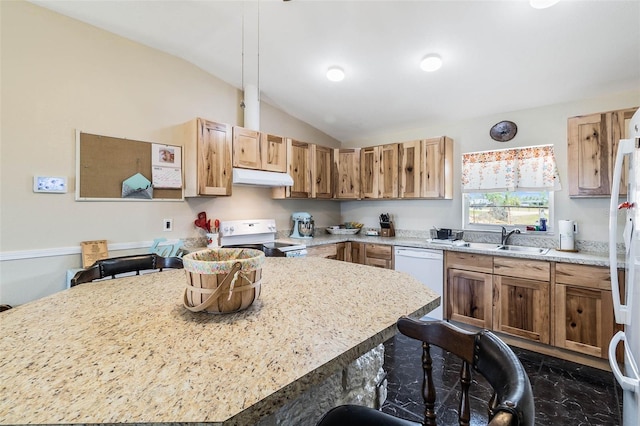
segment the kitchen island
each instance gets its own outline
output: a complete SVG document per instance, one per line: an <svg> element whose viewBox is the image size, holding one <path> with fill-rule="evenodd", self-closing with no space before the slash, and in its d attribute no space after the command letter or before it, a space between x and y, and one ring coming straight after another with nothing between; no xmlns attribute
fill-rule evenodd
<svg viewBox="0 0 640 426"><path fill-rule="evenodd" d="M403 315L420 317L439 305L439 298L426 287L407 275L393 271L317 258L267 258L263 267L262 292L259 300L247 310L238 313L221 315L190 313L181 304L186 279L184 271L175 270L80 285L0 314L0 422L4 424L29 423L206 423L225 425L251 425L272 414L394 335L396 320Z"/></svg>

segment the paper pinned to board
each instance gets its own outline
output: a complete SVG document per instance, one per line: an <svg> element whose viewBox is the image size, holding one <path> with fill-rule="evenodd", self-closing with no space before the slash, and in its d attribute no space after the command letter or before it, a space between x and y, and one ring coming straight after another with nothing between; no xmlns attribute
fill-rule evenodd
<svg viewBox="0 0 640 426"><path fill-rule="evenodd" d="M123 181L122 188L122 198L153 199L153 187L150 181L140 173L136 173L136 174L127 179Z"/></svg>
<svg viewBox="0 0 640 426"><path fill-rule="evenodd" d="M181 147L168 145L156 144L152 144L152 177L153 187L158 188L182 188Z"/></svg>

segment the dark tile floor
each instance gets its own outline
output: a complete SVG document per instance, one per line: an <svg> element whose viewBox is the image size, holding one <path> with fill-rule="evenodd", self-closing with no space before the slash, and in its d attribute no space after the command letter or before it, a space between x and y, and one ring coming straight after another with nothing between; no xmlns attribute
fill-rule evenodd
<svg viewBox="0 0 640 426"><path fill-rule="evenodd" d="M528 373L534 395L536 411L536 425L554 425L591 426L620 425L622 400L621 390L612 373L584 366L517 348L513 348ZM414 421L422 421L424 408L421 393L422 377L421 356L422 350L421 343L399 333L385 344L385 367L388 383L388 395L382 411ZM431 353L433 360L437 399L436 404L439 425L457 425L457 408L459 400L459 372L460 362L458 358L436 347L432 347ZM474 375L471 390L472 425L486 424L486 403L490 396L490 387L480 375Z"/></svg>

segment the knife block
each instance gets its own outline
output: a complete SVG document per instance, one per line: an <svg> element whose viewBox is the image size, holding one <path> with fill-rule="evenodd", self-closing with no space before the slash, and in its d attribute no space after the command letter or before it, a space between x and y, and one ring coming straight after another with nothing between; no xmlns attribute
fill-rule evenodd
<svg viewBox="0 0 640 426"><path fill-rule="evenodd" d="M381 229L380 236L385 237L394 237L395 235L395 229L393 223L394 222L381 222L380 225L381 225Z"/></svg>

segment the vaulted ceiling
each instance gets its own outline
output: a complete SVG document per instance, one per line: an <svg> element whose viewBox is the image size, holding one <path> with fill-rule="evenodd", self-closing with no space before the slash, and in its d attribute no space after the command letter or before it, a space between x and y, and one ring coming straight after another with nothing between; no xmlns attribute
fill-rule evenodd
<svg viewBox="0 0 640 426"><path fill-rule="evenodd" d="M259 2L229 1L35 1L31 2L184 59L240 89L253 72L263 100L308 123L343 142L387 132L577 100L636 90L640 87L640 1L562 1L547 9L533 9L527 1L362 1L264 0ZM443 58L442 69L429 73L420 70L419 61L430 52ZM342 82L329 82L324 74L330 66L342 67L347 76ZM257 58L252 64L248 56Z"/></svg>

